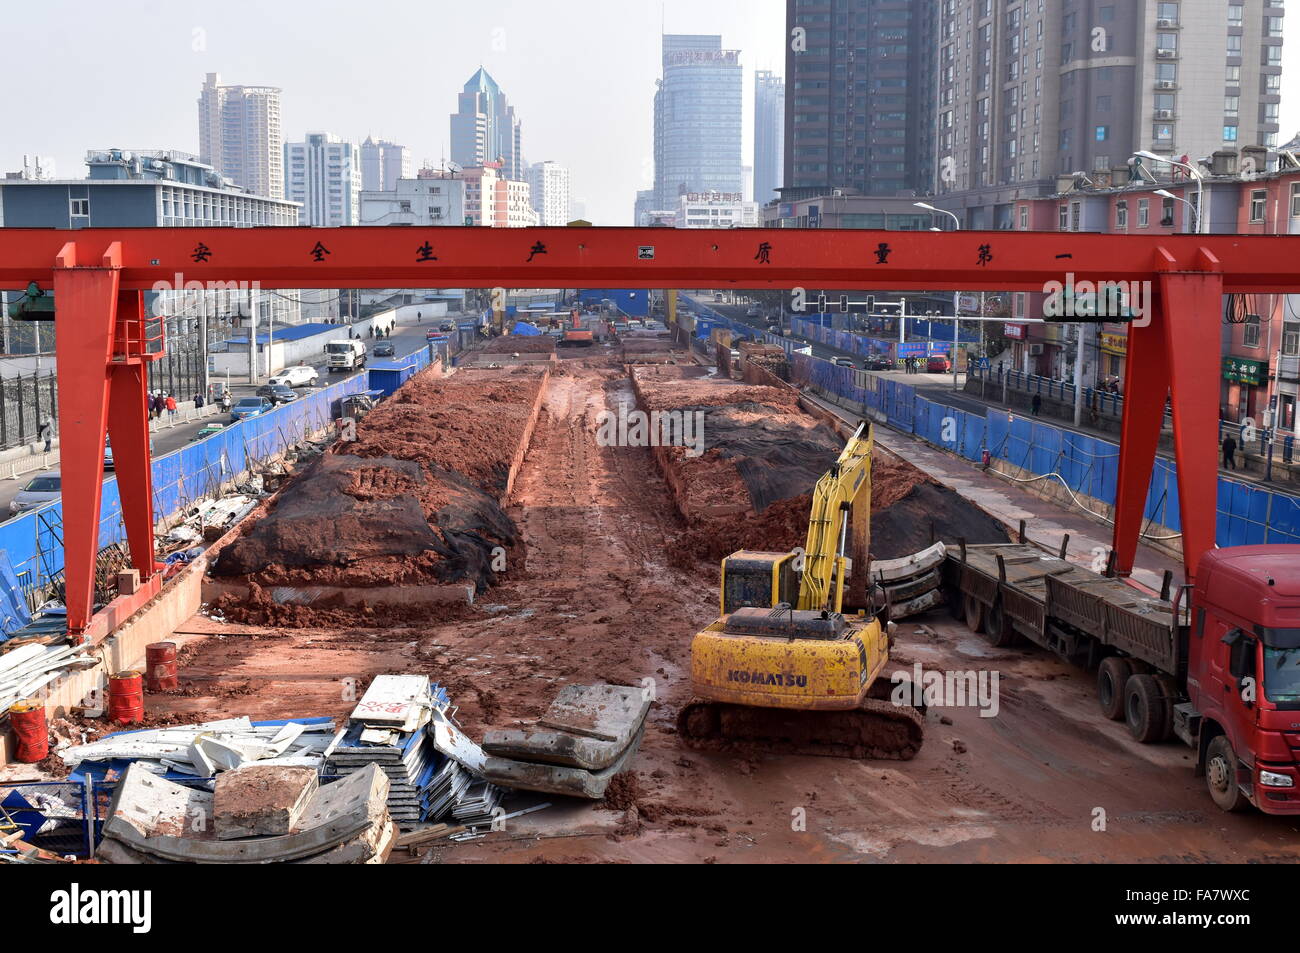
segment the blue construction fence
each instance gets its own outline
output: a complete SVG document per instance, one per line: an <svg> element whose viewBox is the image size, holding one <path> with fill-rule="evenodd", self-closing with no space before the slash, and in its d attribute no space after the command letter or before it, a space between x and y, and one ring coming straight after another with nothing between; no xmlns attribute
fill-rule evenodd
<svg viewBox="0 0 1300 953"><path fill-rule="evenodd" d="M901 343L895 340L865 336L850 331L834 329L819 321L813 315L813 320L791 319L790 324L792 334L845 352L862 356L883 355L895 359L900 357L950 355L952 347L952 340L922 338Z"/></svg>
<svg viewBox="0 0 1300 953"><path fill-rule="evenodd" d="M1051 475L1075 492L1113 505L1116 491L1119 449L1115 443L993 408L981 414L968 412L918 396L916 387L856 369L835 365L809 355L791 353L791 373L793 382L814 388L834 400L860 406L865 413L973 462L981 462L984 451L1036 475ZM1287 493L1222 477L1218 480L1216 539L1219 547L1269 543L1300 543L1300 498ZM1177 532L1181 530L1176 463L1157 457L1144 510L1144 517Z"/></svg>
<svg viewBox="0 0 1300 953"><path fill-rule="evenodd" d="M368 390L368 375L356 375L277 407L261 415L235 423L229 422L219 431L152 460L154 519L162 519L214 494L221 485L249 469L252 463L278 454L331 423L338 399ZM58 579L63 569L62 520L61 502L55 502L0 522L0 591L18 585L24 594ZM111 477L103 483L99 532L99 548L126 541L117 481Z"/></svg>

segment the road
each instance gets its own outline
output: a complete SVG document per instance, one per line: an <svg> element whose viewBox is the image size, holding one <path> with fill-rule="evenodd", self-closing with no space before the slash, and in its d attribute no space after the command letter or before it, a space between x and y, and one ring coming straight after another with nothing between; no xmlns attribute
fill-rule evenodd
<svg viewBox="0 0 1300 953"><path fill-rule="evenodd" d="M200 428L209 423L229 423L229 416L219 412L211 416L172 427L164 426L153 431L153 456L163 456L188 444ZM442 319L433 319L420 324L398 324L391 338L397 356L403 357L425 347L425 332ZM21 489L36 477L48 474L49 470L37 470L24 473L13 479L0 479L0 520L10 518L9 504ZM323 354L321 360L313 365L318 371L322 385L346 379L365 371L355 371L347 375L329 374ZM234 400L255 394L256 386L236 381L229 385ZM373 351L374 340L366 339L367 351ZM304 395L314 392L315 388L302 388L299 392ZM59 465L54 459L50 471ZM399 314L399 321L407 320L406 316ZM413 312L410 320L415 321Z"/></svg>

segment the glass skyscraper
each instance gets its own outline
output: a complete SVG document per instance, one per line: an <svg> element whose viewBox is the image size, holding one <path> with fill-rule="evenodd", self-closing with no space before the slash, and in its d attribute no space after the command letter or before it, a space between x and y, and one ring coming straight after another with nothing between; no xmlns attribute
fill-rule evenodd
<svg viewBox="0 0 1300 953"><path fill-rule="evenodd" d="M722 49L720 35L664 35L662 57L663 74L655 98L655 208L675 209L680 194L705 192L742 193L742 94L743 72L739 62L739 51Z"/></svg>

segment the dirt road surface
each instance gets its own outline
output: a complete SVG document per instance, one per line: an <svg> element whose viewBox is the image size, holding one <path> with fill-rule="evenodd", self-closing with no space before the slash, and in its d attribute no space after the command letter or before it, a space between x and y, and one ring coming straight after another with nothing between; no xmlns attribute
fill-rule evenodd
<svg viewBox="0 0 1300 953"><path fill-rule="evenodd" d="M688 695L689 639L716 613L717 564L702 562L687 570L674 568L674 546L683 529L647 449L599 447L596 414L633 399L622 370L594 361L565 361L566 372L551 376L533 440L507 508L524 536L525 564L507 567L506 582L473 607L449 611L446 620L393 629L255 629L192 618L182 632L225 631L226 637L183 636L185 694L149 699L162 718L214 717L226 712L265 717L347 713L357 690L378 672L421 671L446 685L470 736L538 716L563 683L592 681L653 685L657 700L634 773L605 807L566 801L516 820L483 839L393 858L404 862L778 862L1079 862L1294 861L1300 858L1300 821L1218 812L1191 771L1190 750L1176 744L1145 746L1131 742L1123 726L1098 716L1090 676L1032 649L998 650L940 613L900 628L897 660L904 667L998 673L997 715L983 718L978 707L929 709L925 747L906 764L805 757L740 758L684 749L673 734L674 713ZM506 805L511 810L546 799L518 794Z"/></svg>

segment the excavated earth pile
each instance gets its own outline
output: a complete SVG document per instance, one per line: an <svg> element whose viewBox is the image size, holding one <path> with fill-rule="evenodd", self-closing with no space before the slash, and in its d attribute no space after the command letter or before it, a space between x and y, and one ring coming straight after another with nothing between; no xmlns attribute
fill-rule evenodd
<svg viewBox="0 0 1300 953"><path fill-rule="evenodd" d="M655 456L688 525L675 559L683 568L695 559L717 560L739 549L783 551L805 544L813 486L839 455L843 442L829 427L803 411L793 390L712 380L657 380L636 372L636 384L645 411L704 411L703 455L692 456L682 447L658 447ZM875 558L892 559L923 550L936 539L981 542L1007 541L1008 537L996 520L910 464L878 448L873 456L871 552Z"/></svg>
<svg viewBox="0 0 1300 953"><path fill-rule="evenodd" d="M510 551L518 542L518 530L501 505L524 454L539 405L545 374L527 367L503 371L463 370L448 379L419 375L357 424L356 441L340 442L283 490L267 514L221 551L210 573L219 580L239 579L251 584L252 603L265 620L267 587L354 588L393 587L459 584L480 592L497 580L492 568L494 550ZM239 615L240 600L225 597L225 608ZM328 606L328 598L311 600L320 607Z"/></svg>

